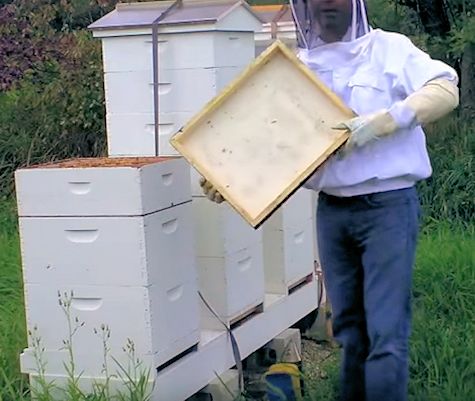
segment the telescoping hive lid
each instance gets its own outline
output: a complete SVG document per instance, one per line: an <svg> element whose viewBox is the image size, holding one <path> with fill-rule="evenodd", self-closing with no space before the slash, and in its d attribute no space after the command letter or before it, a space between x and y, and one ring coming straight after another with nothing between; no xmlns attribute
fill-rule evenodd
<svg viewBox="0 0 475 401"><path fill-rule="evenodd" d="M353 116L352 111L332 92L281 42L277 41L263 53L235 80L171 139L171 144L208 180L213 184L224 197L253 227L257 227L274 211L336 150L348 139L348 133L331 129L337 124Z"/></svg>
<svg viewBox="0 0 475 401"><path fill-rule="evenodd" d="M150 28L155 24L159 23L160 27L167 27L191 25L205 29L209 29L212 24L215 29L249 31L259 30L263 21L252 10L245 0L174 0L172 1L156 1L136 3L120 3L116 5L116 9L90 25L89 29L95 31L96 36L100 36L101 31L130 30L144 28ZM230 18L234 15L236 19Z"/></svg>

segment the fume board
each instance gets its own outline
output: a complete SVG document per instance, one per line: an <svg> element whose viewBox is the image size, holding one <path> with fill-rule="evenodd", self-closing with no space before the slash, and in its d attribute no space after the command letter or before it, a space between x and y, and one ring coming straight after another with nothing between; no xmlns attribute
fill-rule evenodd
<svg viewBox="0 0 475 401"><path fill-rule="evenodd" d="M253 227L257 227L281 204L335 151L348 139L348 133L332 129L335 125L352 117L352 113L335 94L330 91L283 43L276 41L219 95L215 98L171 139L171 144L208 180L213 183L224 197Z"/></svg>

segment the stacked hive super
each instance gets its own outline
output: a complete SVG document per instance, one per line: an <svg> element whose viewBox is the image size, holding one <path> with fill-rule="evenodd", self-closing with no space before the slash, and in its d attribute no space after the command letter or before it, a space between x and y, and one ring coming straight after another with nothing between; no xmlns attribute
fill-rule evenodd
<svg viewBox="0 0 475 401"><path fill-rule="evenodd" d="M264 253L266 284L266 292L287 295L302 284L313 279L315 260L315 222L314 218L315 212L315 204L312 192L305 189L300 189L283 204L262 226L264 242Z"/></svg>
<svg viewBox="0 0 475 401"><path fill-rule="evenodd" d="M205 198L194 196L193 200L194 222L197 247L197 257L199 272L200 288L205 299L219 316L220 320L229 326L252 313L261 310L263 305L265 292L263 254L263 239L261 230L255 230L227 204L217 205ZM202 315L203 327L209 329L219 329L223 326L204 303L202 309Z"/></svg>
<svg viewBox="0 0 475 401"><path fill-rule="evenodd" d="M197 112L243 70L254 57L254 29L259 28L259 21L240 4L227 1L213 1L215 3L185 2L183 7L174 10L160 22L158 36L154 39L150 27L152 21L166 11L168 3L119 4L113 12L91 25L95 36L102 38L106 98L107 124L109 156L175 155L176 151L169 145L169 139ZM157 111L159 141L157 150L155 127ZM156 43L155 53L152 45L155 39ZM154 85L158 86L154 94Z"/></svg>
<svg viewBox="0 0 475 401"><path fill-rule="evenodd" d="M169 144L170 139L194 114L198 112L252 61L255 53L254 31L261 29L261 22L251 11L245 2L224 0L207 1L184 1L180 7L166 10L170 3L160 2L129 4L118 4L115 10L90 26L95 36L101 38L103 50L109 156L152 155L175 155L176 151ZM199 271L200 290L206 300L224 322L229 325L259 307L264 301L263 245L261 231L256 232L233 210L227 205L216 206L204 198L198 183L200 177L192 168L191 179L193 199L193 224L197 240L196 253ZM222 329L222 325L202 303L203 329ZM155 38L152 33L151 23L161 17ZM158 110L158 150L156 146L155 121ZM154 61L153 43L156 39L156 57ZM158 89L154 94L154 82Z"/></svg>
<svg viewBox="0 0 475 401"><path fill-rule="evenodd" d="M181 158L119 158L115 159L82 159L16 171L25 290L25 300L28 330L36 328L45 351L44 359L48 361L47 373L53 375L65 374L64 362L68 363L68 353L64 346L73 331L72 344L77 372L89 377L101 377L103 372L102 337L107 338L109 373L118 368L112 357L127 366L128 356L122 349L130 340L134 343L135 355L151 368L158 367L196 345L199 340L199 309L192 223L189 168ZM30 338L29 347L22 356L23 372L37 372L34 359L34 339ZM72 324L72 329L68 329L68 319Z"/></svg>
<svg viewBox="0 0 475 401"><path fill-rule="evenodd" d="M158 43L159 65L158 79L159 135L159 154L164 155L176 154L169 144L169 139L199 110L210 100L245 67L253 55L244 53L240 48L253 48L242 44L248 39L252 40L251 35L223 32L199 32L184 38L180 33L161 36ZM152 41L145 36L131 36L133 37L107 38L103 39L109 155L114 156L155 155L155 131L152 56ZM124 52L135 56L124 58ZM131 138L131 132L136 136ZM197 53L194 49L201 49Z"/></svg>

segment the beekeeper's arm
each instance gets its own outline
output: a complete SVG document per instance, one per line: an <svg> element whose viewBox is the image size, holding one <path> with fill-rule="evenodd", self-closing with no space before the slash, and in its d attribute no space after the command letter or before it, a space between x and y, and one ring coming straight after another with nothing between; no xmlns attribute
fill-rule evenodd
<svg viewBox="0 0 475 401"><path fill-rule="evenodd" d="M458 78L456 72L450 67L440 61L432 60L428 55L417 48L408 39L404 44L407 55L402 66L394 89L405 93L407 97L403 100L397 102L390 108L368 116L357 117L341 124L336 128L349 130L351 134L350 138L346 145L346 151L363 145L371 141L391 134L400 129L407 129L417 125L422 125L436 121L450 112L458 106L459 102Z"/></svg>

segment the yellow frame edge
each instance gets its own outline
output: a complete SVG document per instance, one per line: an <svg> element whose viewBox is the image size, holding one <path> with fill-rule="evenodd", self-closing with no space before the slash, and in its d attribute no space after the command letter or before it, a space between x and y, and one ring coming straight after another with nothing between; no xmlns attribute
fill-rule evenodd
<svg viewBox="0 0 475 401"><path fill-rule="evenodd" d="M170 139L170 144L202 175L205 177L213 176L190 155L181 142L181 139L187 136L205 117L208 113L213 111L217 108L231 95L240 88L247 78L258 71L275 53L279 51L288 59L321 91L344 113L350 118L355 115L352 110L347 107L338 96L324 85L311 70L303 64L289 48L278 39L271 45L247 67L239 76L229 83L227 87L217 96L213 99L182 128ZM260 225L265 218L271 213L314 171L321 165L323 161L343 144L347 140L349 136L348 132L343 131L332 146L293 181L281 195L273 202L266 207L257 217L253 218L243 209L235 203L232 197L225 197L229 204L251 225L255 228ZM220 185L216 185L216 189L224 196L227 192L225 188Z"/></svg>

